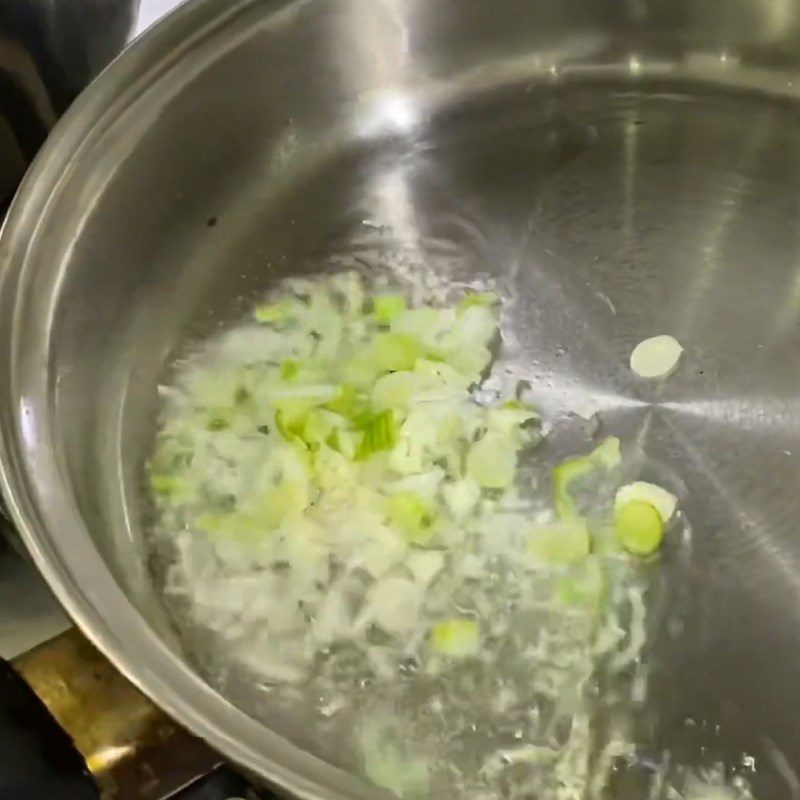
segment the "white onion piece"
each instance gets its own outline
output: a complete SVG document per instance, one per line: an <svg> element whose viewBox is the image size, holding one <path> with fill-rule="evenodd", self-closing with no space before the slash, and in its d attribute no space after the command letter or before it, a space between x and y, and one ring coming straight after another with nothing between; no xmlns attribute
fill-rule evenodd
<svg viewBox="0 0 800 800"><path fill-rule="evenodd" d="M667 335L659 335L640 342L634 349L630 358L630 366L632 371L642 378L655 379L667 377L676 369L684 348L674 337Z"/></svg>
<svg viewBox="0 0 800 800"><path fill-rule="evenodd" d="M349 615L345 601L340 589L333 586L322 601L312 625L312 635L318 643L326 645L339 638L346 638L352 634L352 620Z"/></svg>
<svg viewBox="0 0 800 800"><path fill-rule="evenodd" d="M633 501L645 502L653 506L658 512L664 523L670 522L677 508L677 497L658 485L642 481L637 481L622 487L617 492L615 498L615 508L619 508Z"/></svg>
<svg viewBox="0 0 800 800"><path fill-rule="evenodd" d="M430 584L433 580L445 566L445 554L439 551L419 551L410 553L405 562L407 567L418 583L425 585Z"/></svg>
<svg viewBox="0 0 800 800"><path fill-rule="evenodd" d="M362 631L374 623L388 633L401 635L411 633L417 626L422 594L419 586L412 581L402 578L384 578L374 583L366 595L366 601L355 622L355 630Z"/></svg>

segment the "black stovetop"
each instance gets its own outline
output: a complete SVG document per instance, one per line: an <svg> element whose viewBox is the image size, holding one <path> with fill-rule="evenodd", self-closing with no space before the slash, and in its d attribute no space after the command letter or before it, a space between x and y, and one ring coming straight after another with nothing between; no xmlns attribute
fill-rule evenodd
<svg viewBox="0 0 800 800"><path fill-rule="evenodd" d="M274 795L266 794L262 792L257 793L245 780L227 768L223 768L208 776L203 777L181 792L174 796L174 800L239 800L277 800Z"/></svg>

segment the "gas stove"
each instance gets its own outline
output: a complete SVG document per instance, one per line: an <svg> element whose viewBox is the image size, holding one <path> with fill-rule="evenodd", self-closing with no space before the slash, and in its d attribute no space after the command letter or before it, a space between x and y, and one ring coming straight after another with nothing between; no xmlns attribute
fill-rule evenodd
<svg viewBox="0 0 800 800"><path fill-rule="evenodd" d="M11 526L0 516L0 694L12 700L0 708L0 800L16 800L21 796L47 800L260 800L267 796L256 791L203 743L178 727L112 669L72 626L25 554ZM18 75L17 68L0 60L0 219L32 158L61 109L55 96L46 118L33 119L30 115L32 90L27 97L1 78L6 74ZM181 0L141 0L130 36L138 35L179 4ZM27 25L25 14L35 14L36 3L31 0L29 12L23 4L6 13L0 6L0 22L13 32L19 19ZM39 78L32 70L31 85Z"/></svg>

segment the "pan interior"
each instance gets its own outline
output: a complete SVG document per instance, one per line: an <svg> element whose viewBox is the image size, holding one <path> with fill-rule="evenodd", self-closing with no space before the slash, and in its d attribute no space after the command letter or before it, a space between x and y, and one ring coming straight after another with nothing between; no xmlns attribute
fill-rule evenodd
<svg viewBox="0 0 800 800"><path fill-rule="evenodd" d="M219 676L199 664L188 632L163 608L143 544L142 468L153 442L159 385L177 354L238 320L251 303L283 276L353 268L451 280L492 279L510 299L502 367L513 380L526 380L549 428L545 451L553 461L586 449L598 433L616 436L639 456L653 480L678 488L689 535L668 548L651 579L648 703L637 715L637 760L615 789L622 800L641 796L640 772L671 758L688 765L722 764L747 771L759 799L782 800L798 790L797 667L800 644L800 544L796 485L800 485L800 168L800 109L784 76L726 64L726 53L671 69L634 58L592 65L590 36L584 67L560 70L558 54L492 63L494 38L514 42L515 25L491 29L479 54L432 48L413 75L398 51L383 74L349 39L356 27L343 25L342 45L361 59L350 73L323 63L339 49L307 46L333 28L319 5L297 3L203 58L186 60L105 120L59 183L27 256L14 323L26 332L13 357L33 420L16 424L30 475L60 476L105 565L152 628L209 681ZM275 732L337 764L348 761L316 742L302 716L279 715L255 686L216 681L215 688ZM680 367L665 383L642 383L626 367L633 346L656 334L671 334L686 348ZM73 532L48 545L76 584L86 543ZM233 709L203 696L202 716L225 743ZM459 41L442 17L407 47ZM42 479L35 498L40 509L56 508ZM281 70L299 51L309 55L302 68ZM35 458L37 435L55 455ZM251 76L286 75L280 88ZM395 20L388 18L386 41L395 42ZM545 25L528 31L539 48ZM557 7L557 32L568 27ZM100 616L102 602L85 590Z"/></svg>
<svg viewBox="0 0 800 800"><path fill-rule="evenodd" d="M194 325L193 340L221 327L280 275L352 267L420 279L429 269L456 282L490 276L512 299L507 323L510 336L500 366L516 379L528 381L549 425L546 450L553 458L585 446L597 428L640 452L651 475L679 488L690 535L670 548L651 578L650 643L644 656L651 669L649 704L637 716L642 761L662 762L664 751L690 765L745 768L755 759L757 792L765 798L786 796L786 764L798 759L790 700L795 692L791 654L800 646L795 491L800 475L800 425L796 414L800 372L795 368L800 340L800 235L795 224L800 202L800 118L795 105L754 93L683 84L578 82L556 89L536 86L523 93L500 91L469 99L417 121L400 105L393 110L403 131L387 140L351 143L302 173L264 208L209 211L209 229L197 234L213 242L244 213L249 221L226 240L224 257L238 275L226 275L225 301ZM336 763L348 761L316 735L312 712L317 700L283 719L262 688L221 678L216 665L207 672L239 706ZM681 369L665 383L642 383L627 368L628 353L640 340L662 332L676 336L686 349ZM622 798L641 789L630 772L617 789Z"/></svg>

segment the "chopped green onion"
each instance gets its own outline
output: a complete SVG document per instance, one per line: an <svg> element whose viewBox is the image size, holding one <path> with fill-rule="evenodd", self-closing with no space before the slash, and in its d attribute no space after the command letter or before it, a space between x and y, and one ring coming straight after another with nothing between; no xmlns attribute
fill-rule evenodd
<svg viewBox="0 0 800 800"><path fill-rule="evenodd" d="M275 416L275 425L279 432L287 442L300 445L305 448L307 446L300 433L302 427L304 417L293 417L283 410L277 410Z"/></svg>
<svg viewBox="0 0 800 800"><path fill-rule="evenodd" d="M392 495L388 501L388 514L390 523L399 528L409 541L418 544L424 544L431 539L434 534L434 524L435 511L432 505L424 500L418 495L409 492Z"/></svg>
<svg viewBox="0 0 800 800"><path fill-rule="evenodd" d="M297 480L287 480L269 489L263 496L258 504L258 509L254 517L259 523L263 531L267 532L277 528L284 519L291 518L299 518L305 510L308 504L308 487L305 481Z"/></svg>
<svg viewBox="0 0 800 800"><path fill-rule="evenodd" d="M399 371L384 375L375 382L372 392L372 404L377 409L383 410L392 408L405 411L411 406L413 395L422 389L423 382L416 373L405 371Z"/></svg>
<svg viewBox="0 0 800 800"><path fill-rule="evenodd" d="M325 404L324 408L341 415L347 419L352 419L362 414L365 408L365 404L362 400L355 386L351 384L343 384L338 387L338 393L337 397Z"/></svg>
<svg viewBox="0 0 800 800"><path fill-rule="evenodd" d="M185 480L180 477L175 475L157 474L150 474L150 487L155 494L165 496L172 496L182 492L186 487Z"/></svg>
<svg viewBox="0 0 800 800"><path fill-rule="evenodd" d="M465 619L454 619L435 624L431 630L430 642L434 650L446 656L460 658L476 655L480 648L480 629L477 621Z"/></svg>
<svg viewBox="0 0 800 800"><path fill-rule="evenodd" d="M560 577L556 580L556 595L562 604L598 608L602 602L606 588L606 578L599 560L595 557L590 557L583 562L579 562L571 566L567 574Z"/></svg>
<svg viewBox="0 0 800 800"><path fill-rule="evenodd" d="M585 558L589 555L591 548L591 536L585 520L574 520L536 526L527 531L527 550L539 561L545 564L558 565L569 564Z"/></svg>
<svg viewBox="0 0 800 800"><path fill-rule="evenodd" d="M620 440L616 437L607 437L588 457L593 461L608 470L614 469L620 465L621 459Z"/></svg>
<svg viewBox="0 0 800 800"><path fill-rule="evenodd" d="M376 453L392 449L397 441L398 433L398 427L393 411L387 410L369 418L360 425L363 434L363 438L357 454L359 460L368 458Z"/></svg>
<svg viewBox="0 0 800 800"><path fill-rule="evenodd" d="M569 459L558 466L553 471L554 503L558 515L563 519L575 518L581 516L577 508L572 492L572 485L581 478L599 469L610 470L618 466L621 460L619 439L615 437L610 437L605 440L589 455Z"/></svg>
<svg viewBox="0 0 800 800"><path fill-rule="evenodd" d="M524 406L517 401L511 401L498 408L488 409L488 420L490 429L498 431L504 434L520 437L527 434L528 438L535 438L537 431L539 418L536 412Z"/></svg>
<svg viewBox="0 0 800 800"><path fill-rule="evenodd" d="M275 407L284 406L289 407L293 405L299 406L305 403L307 406L324 405L336 399L339 393L338 387L330 384L307 384L300 385L288 384L283 384L270 388L268 400Z"/></svg>
<svg viewBox="0 0 800 800"><path fill-rule="evenodd" d="M333 450L351 460L355 459L359 451L360 444L363 440L363 433L356 431L349 431L342 428L335 428L326 440L326 445Z"/></svg>
<svg viewBox="0 0 800 800"><path fill-rule="evenodd" d="M284 360L280 366L280 378L287 381L297 376L300 370L300 363L295 360Z"/></svg>
<svg viewBox="0 0 800 800"><path fill-rule="evenodd" d="M487 307L473 305L462 310L447 332L442 343L449 350L468 349L481 346L488 347L498 334L497 314Z"/></svg>
<svg viewBox="0 0 800 800"><path fill-rule="evenodd" d="M615 522L618 540L624 549L633 554L644 556L649 555L656 551L662 543L664 532L664 523L658 510L652 505L646 502L634 500L620 507L615 510Z"/></svg>
<svg viewBox="0 0 800 800"><path fill-rule="evenodd" d="M346 384L353 385L366 391L371 386L382 371L378 364L377 346L373 340L372 346L360 346L346 358L340 366L340 379Z"/></svg>
<svg viewBox="0 0 800 800"><path fill-rule="evenodd" d="M406 310L407 306L405 298L401 295L382 295L375 298L373 302L373 316L378 323L385 324L390 324L397 317Z"/></svg>
<svg viewBox="0 0 800 800"><path fill-rule="evenodd" d="M481 486L485 488L498 489L508 488L514 482L517 464L517 452L515 446L504 436L489 433L472 446L467 456L467 473Z"/></svg>
<svg viewBox="0 0 800 800"><path fill-rule="evenodd" d="M253 515L244 513L221 514L217 513L208 513L198 516L197 526L216 541L230 540L244 542L254 542L265 536L268 532L263 523Z"/></svg>
<svg viewBox="0 0 800 800"><path fill-rule="evenodd" d="M491 354L488 348L479 345L475 345L470 347L466 346L449 351L443 358L449 365L465 376L469 377L473 383L478 381L491 361Z"/></svg>
<svg viewBox="0 0 800 800"><path fill-rule="evenodd" d="M594 468L588 457L576 457L563 462L553 470L554 500L557 513L563 520L580 516L571 493L571 484L580 478L592 472Z"/></svg>
<svg viewBox="0 0 800 800"><path fill-rule="evenodd" d="M333 427L329 420L320 411L312 410L306 416L303 422L302 430L299 435L307 445L316 445L325 441L332 431Z"/></svg>
<svg viewBox="0 0 800 800"><path fill-rule="evenodd" d="M423 467L423 448L416 442L405 436L403 436L393 448L389 454L388 461L390 467L397 472L404 474L413 474L422 471Z"/></svg>
<svg viewBox="0 0 800 800"><path fill-rule="evenodd" d="M653 379L666 378L676 369L684 349L674 337L667 335L659 335L640 342L634 349L630 357L630 366L632 371L642 378Z"/></svg>
<svg viewBox="0 0 800 800"><path fill-rule="evenodd" d="M432 343L441 329L441 319L440 314L435 308L426 308L410 309L404 311L393 320L391 328L393 332L410 336L421 342Z"/></svg>
<svg viewBox="0 0 800 800"><path fill-rule="evenodd" d="M460 521L467 517L473 510L479 502L481 494L480 487L474 479L468 477L445 485L442 489L443 498L454 519Z"/></svg>
<svg viewBox="0 0 800 800"><path fill-rule="evenodd" d="M615 509L635 500L642 501L648 503L657 509L664 523L668 523L675 513L677 506L677 497L658 485L642 481L637 481L620 488L615 496Z"/></svg>
<svg viewBox="0 0 800 800"><path fill-rule="evenodd" d="M416 340L407 335L394 333L384 333L378 335L375 341L377 364L380 372L393 372L413 369L420 354L420 347Z"/></svg>
<svg viewBox="0 0 800 800"><path fill-rule="evenodd" d="M287 321L295 315L296 303L285 300L274 303L261 305L255 308L254 313L254 317L256 321L262 324L273 324Z"/></svg>

